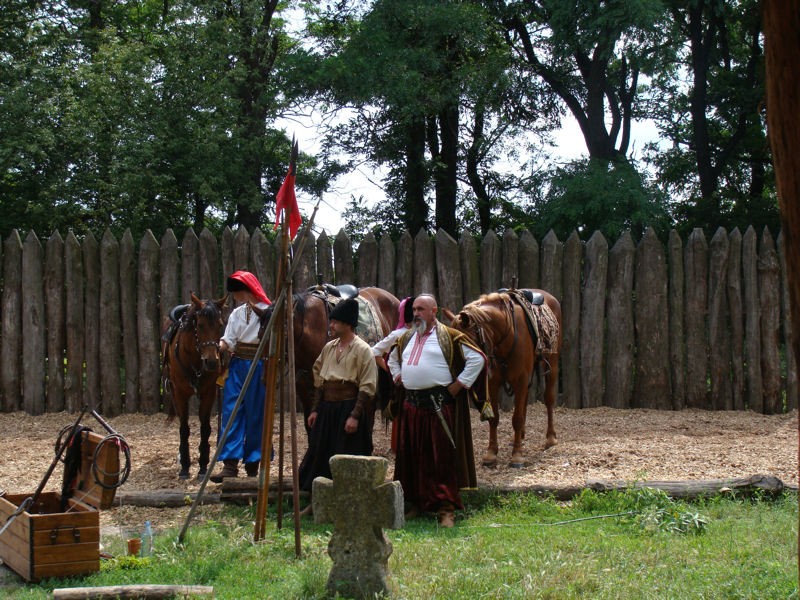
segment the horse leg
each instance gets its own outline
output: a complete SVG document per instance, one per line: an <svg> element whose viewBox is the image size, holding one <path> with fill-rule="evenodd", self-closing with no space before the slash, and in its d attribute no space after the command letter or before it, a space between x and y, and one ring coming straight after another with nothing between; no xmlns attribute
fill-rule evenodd
<svg viewBox="0 0 800 600"><path fill-rule="evenodd" d="M209 440L211 432L211 414L216 397L217 391L216 383L212 381L211 385L207 385L199 392L200 400L199 412L200 428L199 458L198 462L199 466L198 479L204 478L207 472L210 456L210 445Z"/></svg>
<svg viewBox="0 0 800 600"><path fill-rule="evenodd" d="M544 400L547 411L547 428L545 446L545 450L557 444L557 438L554 423L554 410L558 381L558 374L559 366L558 355L550 358L549 372L546 377Z"/></svg>
<svg viewBox="0 0 800 600"><path fill-rule="evenodd" d="M490 380L489 387L489 392L490 400L494 415L491 419L488 420L489 426L489 440L487 450L482 460L483 466L492 467L496 465L498 452L497 431L499 420L499 382L494 382Z"/></svg>
<svg viewBox="0 0 800 600"><path fill-rule="evenodd" d="M189 478L190 457L189 454L189 444L190 428L188 420L188 411L186 411L180 415L179 432L180 438L179 449L180 465L179 478L184 480Z"/></svg>
<svg viewBox="0 0 800 600"><path fill-rule="evenodd" d="M514 432L514 439L510 466L513 468L523 468L525 459L522 447L525 433L527 406L528 397L527 390L527 377L516 380L513 385L514 393L514 410L512 419L512 423Z"/></svg>

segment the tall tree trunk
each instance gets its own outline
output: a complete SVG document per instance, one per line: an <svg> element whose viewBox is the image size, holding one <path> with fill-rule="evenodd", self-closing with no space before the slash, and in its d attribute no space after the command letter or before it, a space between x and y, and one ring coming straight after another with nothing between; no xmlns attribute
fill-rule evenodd
<svg viewBox="0 0 800 600"><path fill-rule="evenodd" d="M488 194L485 183L481 177L478 169L480 162L480 156L484 142L485 108L480 102L476 107L474 113L474 127L472 141L467 151L466 162L466 173L476 199L477 210L482 236L486 235L491 226L491 201Z"/></svg>
<svg viewBox="0 0 800 600"><path fill-rule="evenodd" d="M800 144L800 95L796 94L797 84L800 79L800 64L797 59L800 54L800 4L781 0L763 0L763 17L765 40L767 111L768 130L776 175L776 184L781 210L787 269L787 277L791 303L791 317L794 324L800 323L800 154L796 151ZM795 360L800 356L800 327L795 326L793 330L793 344ZM800 555L797 564L800 568Z"/></svg>
<svg viewBox="0 0 800 600"><path fill-rule="evenodd" d="M438 118L441 152L434 166L434 171L436 194L436 228L444 230L454 238L458 238L456 216L457 180L458 130L459 123L458 106L451 105L442 110Z"/></svg>
<svg viewBox="0 0 800 600"><path fill-rule="evenodd" d="M420 229L427 227L428 219L428 208L425 198L425 186L427 179L425 160L426 127L424 118L420 117L410 124L408 129L406 149L407 165L405 172L404 222L411 236L415 236Z"/></svg>

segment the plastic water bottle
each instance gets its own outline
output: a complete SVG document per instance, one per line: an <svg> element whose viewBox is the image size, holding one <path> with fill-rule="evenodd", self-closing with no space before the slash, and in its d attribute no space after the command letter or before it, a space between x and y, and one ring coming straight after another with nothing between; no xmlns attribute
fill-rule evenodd
<svg viewBox="0 0 800 600"><path fill-rule="evenodd" d="M150 521L145 521L143 530L141 536L141 557L148 557L152 555L153 547L153 531Z"/></svg>

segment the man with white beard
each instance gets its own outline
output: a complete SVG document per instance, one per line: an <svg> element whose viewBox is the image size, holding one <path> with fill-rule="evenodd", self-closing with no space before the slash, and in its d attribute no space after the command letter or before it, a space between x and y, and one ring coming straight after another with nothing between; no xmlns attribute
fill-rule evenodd
<svg viewBox="0 0 800 600"><path fill-rule="evenodd" d="M405 396L400 415L394 479L401 481L405 498L411 506L406 518L413 518L421 512L437 512L439 525L443 527L454 527L455 509L464 509L458 489L476 486L476 481L469 411L469 397L476 392L472 388L486 367L486 358L480 350L465 334L442 324L436 318L438 308L435 298L429 294L420 294L413 302L414 319L411 329L400 337L390 353L388 364L395 384L404 388ZM485 387L485 376L480 380Z"/></svg>

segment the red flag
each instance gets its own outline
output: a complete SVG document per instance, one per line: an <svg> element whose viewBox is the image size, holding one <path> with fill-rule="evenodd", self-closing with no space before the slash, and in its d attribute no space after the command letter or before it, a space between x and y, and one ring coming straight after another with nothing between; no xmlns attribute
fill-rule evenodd
<svg viewBox="0 0 800 600"><path fill-rule="evenodd" d="M276 219L275 228L277 229L281 221L281 210L285 211L289 232L290 240L293 240L302 222L302 220L296 200L295 190L296 163L299 150L297 143L293 136L290 158L289 170L285 179L276 197Z"/></svg>

